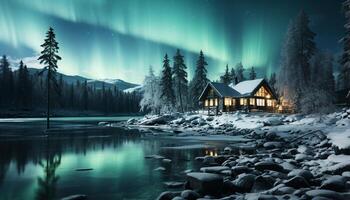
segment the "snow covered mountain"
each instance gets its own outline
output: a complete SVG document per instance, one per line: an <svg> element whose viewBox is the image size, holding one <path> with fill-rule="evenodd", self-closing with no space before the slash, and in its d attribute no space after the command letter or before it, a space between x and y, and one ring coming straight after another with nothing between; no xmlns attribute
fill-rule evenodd
<svg viewBox="0 0 350 200"><path fill-rule="evenodd" d="M81 84L82 83L86 80L88 84L88 86L96 87L97 89L101 89L103 85L104 84L106 88L114 88L115 85L119 90L127 90L132 88L139 87L140 85L132 83L130 83L120 79L90 79L82 76L74 75L76 76L61 74L63 73L57 73L57 78L58 78L62 75L64 81L69 84L76 83L78 80ZM41 69L32 68L28 68L28 70L31 75L35 75L41 71Z"/></svg>

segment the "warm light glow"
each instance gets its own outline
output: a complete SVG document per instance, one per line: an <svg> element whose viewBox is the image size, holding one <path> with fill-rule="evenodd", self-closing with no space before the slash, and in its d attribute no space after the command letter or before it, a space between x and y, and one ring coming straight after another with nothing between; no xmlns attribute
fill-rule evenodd
<svg viewBox="0 0 350 200"><path fill-rule="evenodd" d="M240 105L247 105L247 99L245 98L241 98L240 101Z"/></svg>
<svg viewBox="0 0 350 200"><path fill-rule="evenodd" d="M208 107L209 103L207 98L205 101L205 107Z"/></svg>
<svg viewBox="0 0 350 200"><path fill-rule="evenodd" d="M231 106L232 104L232 99L230 98L225 98L225 102L224 100L225 106Z"/></svg>
<svg viewBox="0 0 350 200"><path fill-rule="evenodd" d="M271 107L272 105L273 107L273 100L268 99L267 102L267 106Z"/></svg>
<svg viewBox="0 0 350 200"><path fill-rule="evenodd" d="M250 98L250 100L249 104L251 105L255 105L255 99L254 98Z"/></svg>
<svg viewBox="0 0 350 200"><path fill-rule="evenodd" d="M213 99L208 100L210 101L210 104L208 105L213 106Z"/></svg>
<svg viewBox="0 0 350 200"><path fill-rule="evenodd" d="M270 96L266 89L262 86L256 93L255 96L263 97L270 98Z"/></svg>
<svg viewBox="0 0 350 200"><path fill-rule="evenodd" d="M219 105L218 104L218 99L215 99L215 106Z"/></svg>
<svg viewBox="0 0 350 200"><path fill-rule="evenodd" d="M257 99L257 106L265 106L265 100L263 99Z"/></svg>

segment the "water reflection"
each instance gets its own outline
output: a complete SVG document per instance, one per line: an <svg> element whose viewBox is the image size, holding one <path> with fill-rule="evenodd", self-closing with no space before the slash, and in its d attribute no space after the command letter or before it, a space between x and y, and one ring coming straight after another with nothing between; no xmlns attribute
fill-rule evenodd
<svg viewBox="0 0 350 200"><path fill-rule="evenodd" d="M79 135L67 133L62 133L58 136L53 136L49 139L41 136L24 140L0 139L0 199L56 199L75 194L87 194L89 199L154 199L158 194L166 189L163 183L165 181L183 180L185 169L198 169L200 164L193 161L196 156L211 155L217 155L216 150L194 149L188 149L178 150L161 148L167 146L181 145L175 140L164 140L152 138L146 138L132 131L117 130L113 129L90 133L84 133ZM166 165L161 160L145 159L145 155L161 155L172 160L171 164ZM166 168L165 172L153 170L161 166ZM82 168L91 168L91 171L76 171Z"/></svg>

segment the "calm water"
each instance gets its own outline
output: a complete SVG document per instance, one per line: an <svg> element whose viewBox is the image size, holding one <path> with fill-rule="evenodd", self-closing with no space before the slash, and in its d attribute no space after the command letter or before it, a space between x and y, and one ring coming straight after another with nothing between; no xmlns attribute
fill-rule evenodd
<svg viewBox="0 0 350 200"><path fill-rule="evenodd" d="M172 139L146 136L134 130L112 129L96 129L96 123L101 119L87 120L78 117L70 120L56 120L53 125L61 130L57 130L48 137L42 129L45 124L43 120L36 120L0 121L0 200L45 199L56 199L75 194L87 194L89 199L154 199L163 191L167 189L163 183L167 181L183 180L183 171L187 169L197 169L201 167L193 160L197 156L202 156L208 154L214 154L226 144L220 142L204 141L199 143L212 146L204 148L163 148L165 147L184 146L188 145L196 147L200 146L196 141ZM153 170L164 165L158 160L145 158L146 155L156 154L172 159L172 163L166 167L164 172ZM110 118L103 121L112 121L123 120L118 118ZM80 171L76 169L93 169L88 171Z"/></svg>

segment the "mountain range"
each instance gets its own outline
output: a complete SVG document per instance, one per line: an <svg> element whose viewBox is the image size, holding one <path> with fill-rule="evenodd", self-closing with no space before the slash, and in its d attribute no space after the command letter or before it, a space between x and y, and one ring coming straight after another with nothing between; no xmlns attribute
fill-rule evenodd
<svg viewBox="0 0 350 200"><path fill-rule="evenodd" d="M140 85L132 83L119 79L92 79L81 76L75 75L74 76L61 73L57 72L57 78L59 78L62 74L63 81L69 84L75 83L79 81L81 83L87 81L88 86L98 88L96 89L101 89L103 85L104 84L106 88L114 88L115 85L119 90L121 90L126 92L130 92L134 91L133 88L136 88L135 91L138 91L137 88L140 88ZM33 75L37 75L41 70L42 69L32 68L28 68L29 74Z"/></svg>

